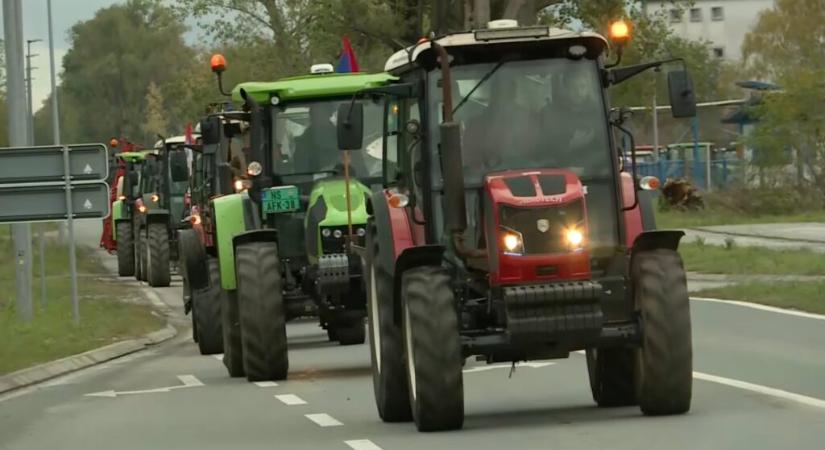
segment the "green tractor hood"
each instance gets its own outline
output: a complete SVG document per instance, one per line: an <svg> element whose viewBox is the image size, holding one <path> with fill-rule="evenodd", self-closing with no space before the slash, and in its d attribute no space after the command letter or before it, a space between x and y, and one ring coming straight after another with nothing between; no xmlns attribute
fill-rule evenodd
<svg viewBox="0 0 825 450"><path fill-rule="evenodd" d="M338 230L345 234L348 221L346 193L346 184L344 178L334 178L319 181L314 185L310 194L309 205L305 219L305 225L308 255L312 261L324 253L331 253L329 245L324 252L324 242L335 244L336 237L322 236L323 229ZM350 189L351 215L354 231L365 226L368 216L366 209L366 200L371 191L367 186L355 179L350 179ZM362 240L356 234L356 243ZM340 238L342 243L344 238Z"/></svg>

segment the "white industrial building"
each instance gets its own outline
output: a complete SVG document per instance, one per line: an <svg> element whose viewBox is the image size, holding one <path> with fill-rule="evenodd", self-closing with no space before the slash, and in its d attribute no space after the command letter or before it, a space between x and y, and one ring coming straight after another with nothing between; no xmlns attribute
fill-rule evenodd
<svg viewBox="0 0 825 450"><path fill-rule="evenodd" d="M670 2L648 2L647 7L649 14L660 12L664 13L673 31L678 35L684 38L694 40L707 40L711 42L712 52L717 58L731 60L741 60L741 47L745 36L753 27L756 23L760 12L773 6L774 0L694 0L692 5L684 8L680 8Z"/></svg>

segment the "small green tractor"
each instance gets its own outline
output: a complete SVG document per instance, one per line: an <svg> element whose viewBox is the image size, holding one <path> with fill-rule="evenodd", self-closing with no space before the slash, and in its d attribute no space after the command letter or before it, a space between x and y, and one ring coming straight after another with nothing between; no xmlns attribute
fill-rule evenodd
<svg viewBox="0 0 825 450"><path fill-rule="evenodd" d="M185 137L180 136L162 140L157 143L154 150L146 153L139 178L139 198L135 201L139 214L137 218L137 261L136 274L138 279L146 281L153 287L170 286L172 267L177 261L177 231L188 226L188 222L184 220L185 199L189 178L189 168Z"/></svg>
<svg viewBox="0 0 825 450"><path fill-rule="evenodd" d="M286 322L298 317L317 316L329 339L344 345L361 344L365 339L366 295L362 278L361 259L352 253L352 245L364 245L367 216L366 201L388 161L382 160L383 134L382 129L383 103L358 100L371 119L366 151L354 153L351 161L346 161L337 144L336 123L339 105L351 103L353 94L363 89L385 85L394 78L386 74L335 74L330 65L315 65L311 74L272 82L252 82L239 84L232 92L233 100L243 102L243 120L248 123L244 152L229 163L238 193L217 197L211 201L221 285L227 293L223 309L224 363L232 376L246 375L250 381L285 379L288 371ZM203 134L204 149L221 139ZM223 65L214 68L219 81Z"/></svg>
<svg viewBox="0 0 825 450"><path fill-rule="evenodd" d="M118 272L119 276L131 276L135 274L136 263L135 239L137 227L135 202L139 186L139 178L146 153L142 151L121 152L115 156L123 162L124 175L117 179L116 198L112 205L112 238L117 244L117 252Z"/></svg>

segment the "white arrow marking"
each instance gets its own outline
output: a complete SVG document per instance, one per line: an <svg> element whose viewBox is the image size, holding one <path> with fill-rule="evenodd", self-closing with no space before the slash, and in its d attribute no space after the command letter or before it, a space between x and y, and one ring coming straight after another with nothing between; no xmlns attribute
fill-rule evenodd
<svg viewBox="0 0 825 450"><path fill-rule="evenodd" d="M91 210L93 206L90 200L89 199L85 199L85 201L83 204L84 209L89 210Z"/></svg>
<svg viewBox="0 0 825 450"><path fill-rule="evenodd" d="M91 166L87 163L84 168L83 171L84 174L88 174L92 173L93 170Z"/></svg>
<svg viewBox="0 0 825 450"><path fill-rule="evenodd" d="M506 364L495 364L483 366L479 366L463 370L464 373L469 373L485 371L493 370L498 369L510 369L513 365L505 363ZM527 362L525 363L520 363L516 365L516 370L520 367L540 368L555 364L552 362Z"/></svg>
<svg viewBox="0 0 825 450"><path fill-rule="evenodd" d="M140 394L154 393L169 392L176 389L205 386L204 384L193 375L178 375L177 378L183 383L182 385L141 390L123 391L117 391L111 390L85 394L85 396L102 397L106 397L113 398L118 396Z"/></svg>

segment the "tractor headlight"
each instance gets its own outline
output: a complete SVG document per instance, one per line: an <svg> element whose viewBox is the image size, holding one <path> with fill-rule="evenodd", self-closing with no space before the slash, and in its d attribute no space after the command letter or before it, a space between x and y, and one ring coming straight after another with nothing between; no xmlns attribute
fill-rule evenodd
<svg viewBox="0 0 825 450"><path fill-rule="evenodd" d="M566 242L571 249L578 249L583 247L584 241L584 237L583 232L576 228L567 228L564 233Z"/></svg>
<svg viewBox="0 0 825 450"><path fill-rule="evenodd" d="M337 229L333 231L333 236L336 238L341 238L343 235L342 231L338 229Z"/></svg>
<svg viewBox="0 0 825 450"><path fill-rule="evenodd" d="M505 254L514 255L522 255L524 252L523 238L521 233L507 228L503 228L501 236L501 244Z"/></svg>
<svg viewBox="0 0 825 450"><path fill-rule="evenodd" d="M365 228L361 227L359 227L356 232L358 237L363 237L366 235L366 231Z"/></svg>
<svg viewBox="0 0 825 450"><path fill-rule="evenodd" d="M323 228L321 231L322 236L326 238L330 237L330 236L332 233L330 229L328 228Z"/></svg>
<svg viewBox="0 0 825 450"><path fill-rule="evenodd" d="M159 202L160 198L158 194L152 194L150 198L152 202L156 203Z"/></svg>
<svg viewBox="0 0 825 450"><path fill-rule="evenodd" d="M261 174L263 169L261 163L256 161L253 161L248 164L247 169L247 174L251 176L257 176Z"/></svg>
<svg viewBox="0 0 825 450"><path fill-rule="evenodd" d="M234 188L236 192L242 192L252 187L252 183L251 180L241 179L239 179L234 182Z"/></svg>

